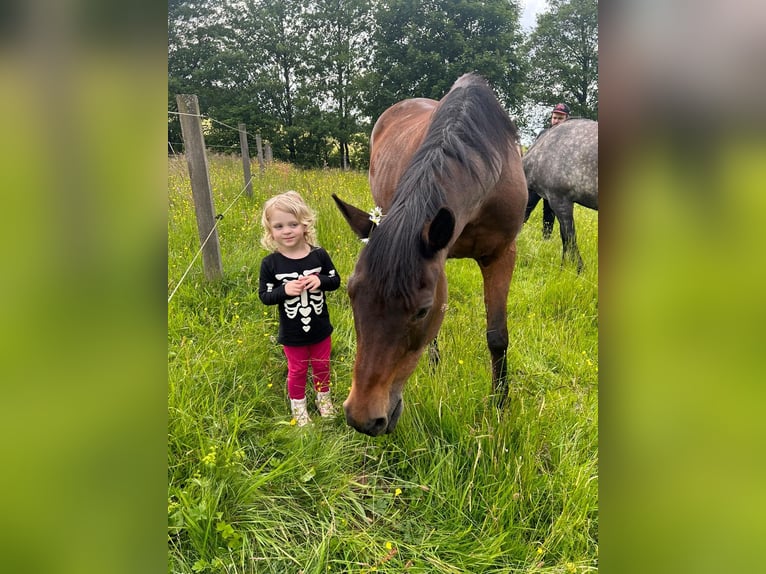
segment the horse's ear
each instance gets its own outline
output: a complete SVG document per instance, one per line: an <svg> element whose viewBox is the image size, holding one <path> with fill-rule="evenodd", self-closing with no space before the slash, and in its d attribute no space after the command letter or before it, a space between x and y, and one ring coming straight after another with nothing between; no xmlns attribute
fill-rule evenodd
<svg viewBox="0 0 766 574"><path fill-rule="evenodd" d="M422 233L422 238L424 253L425 257L431 257L448 245L453 236L455 225L455 219L454 215L450 209L443 207L437 213L433 219L425 224Z"/></svg>
<svg viewBox="0 0 766 574"><path fill-rule="evenodd" d="M372 231L376 226L370 219L370 214L341 200L337 195L333 193L332 197L341 213L355 234L361 239L365 239L369 237Z"/></svg>

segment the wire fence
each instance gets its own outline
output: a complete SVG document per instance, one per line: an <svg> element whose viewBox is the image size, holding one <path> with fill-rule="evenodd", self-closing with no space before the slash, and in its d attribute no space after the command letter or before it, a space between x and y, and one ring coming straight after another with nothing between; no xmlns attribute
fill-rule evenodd
<svg viewBox="0 0 766 574"><path fill-rule="evenodd" d="M185 280L196 261L203 252L207 244L218 227L219 223L227 213L246 192L252 183L253 177L251 176L240 191L224 210L218 213L215 217L215 222L206 237L201 243L200 247L191 260L177 283L168 297L169 304L178 290ZM195 117L200 119L205 119L223 126L238 133L243 131L238 127L236 128L209 116L205 114L192 114L168 110L169 115L186 116ZM172 142L168 141L168 146L174 155L181 155L176 152ZM212 147L225 147L232 150L232 146L211 146L205 145L205 148ZM258 161L263 161L260 157ZM179 142L175 142L177 146Z"/></svg>
<svg viewBox="0 0 766 574"><path fill-rule="evenodd" d="M175 287L168 298L168 304L170 302L192 268L194 264L204 249L211 237L213 233L217 228L219 223L224 217L227 212L234 206L239 199L246 191L253 178L251 177L250 179L243 188L226 208L216 216L216 220L212 228L185 270Z"/></svg>
<svg viewBox="0 0 766 574"><path fill-rule="evenodd" d="M236 203L245 193L253 180L252 175L240 191L225 209L216 216L216 220L212 228L189 263L179 280L168 297L168 303L170 303L204 249L223 217ZM168 113L172 115L186 115L208 120L218 124L239 133L241 132L240 128L236 128L224 122L222 122L205 114L187 114L168 110ZM180 155L173 146L173 143L177 145L182 142L170 142L169 140L168 145L174 155ZM209 146L206 144L205 148L224 147L228 149L232 149L236 146ZM572 270L571 273L577 275L576 271Z"/></svg>

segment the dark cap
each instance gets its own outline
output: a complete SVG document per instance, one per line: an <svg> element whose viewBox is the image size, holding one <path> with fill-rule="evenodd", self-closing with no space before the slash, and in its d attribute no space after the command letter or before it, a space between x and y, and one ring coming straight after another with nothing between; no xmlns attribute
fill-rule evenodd
<svg viewBox="0 0 766 574"><path fill-rule="evenodd" d="M559 103L557 104L556 104L551 113L562 113L568 116L570 114L570 110L569 106L563 103Z"/></svg>

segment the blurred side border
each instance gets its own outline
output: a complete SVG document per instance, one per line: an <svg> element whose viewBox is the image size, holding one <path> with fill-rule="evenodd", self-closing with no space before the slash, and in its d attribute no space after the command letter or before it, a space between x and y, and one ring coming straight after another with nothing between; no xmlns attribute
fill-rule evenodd
<svg viewBox="0 0 766 574"><path fill-rule="evenodd" d="M714 1L698 3L600 2L600 170L602 198L600 216L600 398L600 562L604 572L686 572L759 571L763 565L757 549L764 536L766 465L759 453L766 438L766 428L759 413L765 401L762 324L766 316L766 268L763 264L766 152L764 117L760 112L766 91L766 76L755 71L766 54L766 39L760 31L766 18L766 7L757 3Z"/></svg>
<svg viewBox="0 0 766 574"><path fill-rule="evenodd" d="M139 572L166 569L166 166L167 6L148 2L59 2L35 0L3 4L0 40L0 108L3 112L2 177L3 224L0 233L5 254L0 292L3 302L0 322L3 392L0 408L3 468L0 478L3 511L0 515L0 549L9 572Z"/></svg>

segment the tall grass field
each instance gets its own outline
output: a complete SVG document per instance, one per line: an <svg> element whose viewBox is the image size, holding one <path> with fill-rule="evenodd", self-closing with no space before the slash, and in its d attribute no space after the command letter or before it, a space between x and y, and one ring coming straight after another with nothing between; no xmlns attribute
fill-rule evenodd
<svg viewBox="0 0 766 574"><path fill-rule="evenodd" d="M342 280L340 289L327 295L333 325L332 396L338 408L349 393L355 353L353 317L345 286L363 244L351 232L331 199L332 193L364 209L373 208L366 173L300 169L276 162L261 175L254 165L253 197L245 195L240 157L212 156L209 160L216 212L225 216L217 224L225 276L219 282L206 282L198 252L200 245L185 158L169 159L168 198L168 573L577 573L598 571L598 213L575 206L577 236L585 267L582 273L561 264L561 243L557 229L548 241L541 237L541 207L535 211L518 238L518 259L507 303L510 340L508 355L510 398L501 412L492 404L490 358L486 345L482 282L478 267L473 260L448 260L449 305L439 336L441 363L431 367L426 353L404 389L405 409L394 433L373 439L347 427L341 411L336 419L322 420L312 407L313 391L307 392L313 424L302 429L292 425L286 390L286 360L276 339L278 320L277 307L265 307L258 298L258 271L262 257L260 215L265 199L289 189L297 190L318 214L318 241L331 255Z"/></svg>

